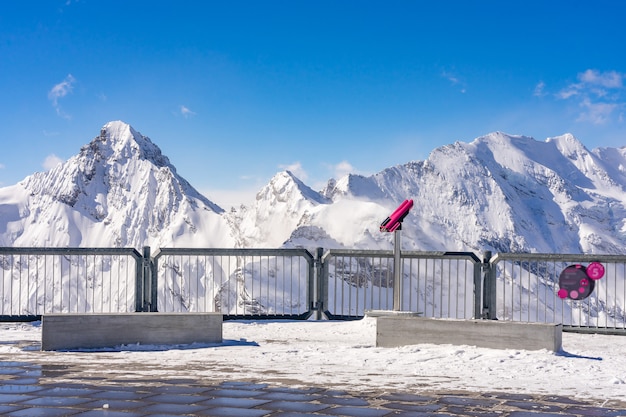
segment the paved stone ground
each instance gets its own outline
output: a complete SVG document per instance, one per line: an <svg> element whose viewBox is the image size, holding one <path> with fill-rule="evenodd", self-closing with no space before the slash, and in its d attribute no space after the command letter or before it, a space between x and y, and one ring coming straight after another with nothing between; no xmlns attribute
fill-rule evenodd
<svg viewBox="0 0 626 417"><path fill-rule="evenodd" d="M121 378L118 373L107 376L88 374L77 369L70 373L67 364L43 364L19 361L0 361L0 415L12 417L61 416L92 417L223 416L246 417L277 416L284 417L328 416L379 417L400 416L540 417L609 417L626 416L626 404L619 399L598 404L555 396L536 396L502 393L384 392L354 392L316 387L273 386L267 382L243 381L213 381L190 379L170 379L158 380Z"/></svg>

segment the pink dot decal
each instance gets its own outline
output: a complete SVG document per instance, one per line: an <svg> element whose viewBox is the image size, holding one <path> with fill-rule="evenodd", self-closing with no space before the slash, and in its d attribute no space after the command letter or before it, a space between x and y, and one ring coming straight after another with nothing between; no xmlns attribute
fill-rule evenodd
<svg viewBox="0 0 626 417"><path fill-rule="evenodd" d="M605 269L603 265L601 263L597 262L593 262L591 263L590 263L586 270L586 272L589 277L590 278L594 280L598 280L602 278L603 277L605 273Z"/></svg>
<svg viewBox="0 0 626 417"><path fill-rule="evenodd" d="M579 295L579 293L577 291L573 290L569 293L570 298L575 299L577 299Z"/></svg>
<svg viewBox="0 0 626 417"><path fill-rule="evenodd" d="M558 292L558 296L562 299L563 299L567 298L568 294L568 293L566 289L560 289Z"/></svg>

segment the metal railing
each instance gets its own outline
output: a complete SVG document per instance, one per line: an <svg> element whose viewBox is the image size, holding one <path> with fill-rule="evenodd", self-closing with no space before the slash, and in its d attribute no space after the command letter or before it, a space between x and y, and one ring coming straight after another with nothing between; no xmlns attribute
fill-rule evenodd
<svg viewBox="0 0 626 417"><path fill-rule="evenodd" d="M220 312L229 317L258 317L307 318L311 315L314 292L314 258L306 249L183 249L163 248L154 258L152 288L158 288L153 294L151 303L161 312Z"/></svg>
<svg viewBox="0 0 626 417"><path fill-rule="evenodd" d="M0 317L35 317L48 313L73 313L132 312L142 308L138 290L138 278L141 274L141 255L134 249L100 248L0 248Z"/></svg>
<svg viewBox="0 0 626 417"><path fill-rule="evenodd" d="M401 256L401 267L400 310L417 313L425 317L452 318L466 318L479 317L481 306L481 291L475 291L475 287L480 289L480 271L481 261L472 253L444 252L418 252L402 251ZM394 294L394 264L393 251L341 250L329 250L322 256L323 274L320 282L325 315L330 318L358 318L363 316L366 310L392 310Z"/></svg>
<svg viewBox="0 0 626 417"><path fill-rule="evenodd" d="M490 299L487 304L494 306L487 314L487 318L523 322L562 323L565 330L576 331L588 331L626 334L626 256L604 255L499 253L490 259L488 276L486 278L485 287ZM592 262L601 262L605 268L605 277L595 282L595 289L588 298L580 300L563 299L558 296L559 275L569 265L584 264Z"/></svg>
<svg viewBox="0 0 626 417"><path fill-rule="evenodd" d="M221 312L228 318L303 318L353 319L362 317L367 310L393 310L397 295L400 309L426 317L470 319L475 318L529 322L562 323L567 330L605 332L626 334L626 256L501 253L492 256L486 251L482 260L472 252L400 252L400 287L394 284L394 253L389 251L317 249L314 255L304 249L211 249L161 248L154 257L147 246L141 254L134 249L112 248L0 248L0 320L32 319L48 313L151 312ZM600 261L606 269L605 277L597 281L595 291L585 300L562 299L557 295L559 274L569 264L587 263Z"/></svg>

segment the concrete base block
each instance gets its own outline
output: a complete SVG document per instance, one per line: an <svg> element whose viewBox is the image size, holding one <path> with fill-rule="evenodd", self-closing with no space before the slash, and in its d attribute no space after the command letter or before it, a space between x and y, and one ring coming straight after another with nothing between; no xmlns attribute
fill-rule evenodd
<svg viewBox="0 0 626 417"><path fill-rule="evenodd" d="M557 352L562 349L562 324L526 323L489 320L461 320L395 316L376 317L377 324L376 345L382 347L393 347L425 343L436 344L470 345L480 347L503 349L546 350Z"/></svg>
<svg viewBox="0 0 626 417"><path fill-rule="evenodd" d="M105 348L133 344L170 345L175 344L204 343L222 343L222 331L223 315L218 313L121 313L119 314L50 314L42 316L42 350L67 350L91 348Z"/></svg>

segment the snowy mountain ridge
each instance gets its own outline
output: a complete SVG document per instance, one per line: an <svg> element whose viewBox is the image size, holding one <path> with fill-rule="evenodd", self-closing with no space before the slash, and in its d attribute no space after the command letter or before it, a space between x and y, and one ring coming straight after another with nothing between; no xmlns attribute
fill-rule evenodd
<svg viewBox="0 0 626 417"><path fill-rule="evenodd" d="M7 246L48 246L141 247L148 244L158 246L195 243L200 244L211 244L204 234L211 231L220 237L216 241L226 245L233 243L229 229L224 224L221 214L223 210L200 194L185 180L177 174L175 168L150 139L138 133L130 126L121 122L109 122L102 128L99 135L81 149L77 155L48 171L33 174L14 186L0 189L0 210L2 214L0 244ZM13 214L5 217L5 211Z"/></svg>
<svg viewBox="0 0 626 417"><path fill-rule="evenodd" d="M317 193L288 171L279 172L259 192L253 205L225 211L198 192L176 172L175 168L154 143L127 124L119 121L107 123L98 135L75 156L49 171L31 175L15 185L0 189L0 245L4 246L167 247L278 247L391 249L393 236L378 232L379 223L405 199L412 198L416 203L403 226L403 248L413 250L509 251L576 253L623 253L626 248L626 172L626 148L602 148L589 151L571 133L541 141L528 137L495 132L478 138L469 143L457 142L433 150L427 159L394 166L370 176L350 174L342 178L329 180L327 186Z"/></svg>

